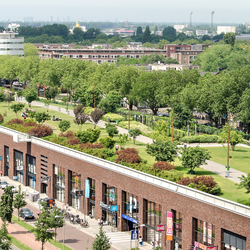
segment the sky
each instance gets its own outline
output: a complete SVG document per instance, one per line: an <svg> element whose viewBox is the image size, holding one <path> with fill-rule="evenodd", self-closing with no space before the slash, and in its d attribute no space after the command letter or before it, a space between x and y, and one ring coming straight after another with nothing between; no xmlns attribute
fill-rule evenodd
<svg viewBox="0 0 250 250"><path fill-rule="evenodd" d="M215 10L214 17L214 24L237 23L249 22L250 2L249 0L189 0L150 0L91 0L93 1L75 0L66 1L60 0L45 0L41 1L27 0L10 0L8 1L2 1L0 9L0 21L6 20L15 21L23 21L23 17L32 17L36 20L49 21L53 16L53 21L62 21L68 18L72 21L78 20L85 21L125 21L127 19L132 22L165 22L190 23L190 13L193 12L192 17L192 23L200 22L205 23L211 23L211 12Z"/></svg>

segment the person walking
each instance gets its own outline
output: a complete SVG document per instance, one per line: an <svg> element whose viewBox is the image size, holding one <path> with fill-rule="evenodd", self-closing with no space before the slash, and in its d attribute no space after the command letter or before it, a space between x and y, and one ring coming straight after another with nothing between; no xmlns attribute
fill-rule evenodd
<svg viewBox="0 0 250 250"><path fill-rule="evenodd" d="M115 147L117 153L117 150L118 152L119 146L117 143Z"/></svg>
<svg viewBox="0 0 250 250"><path fill-rule="evenodd" d="M143 241L141 236L139 236L139 245L142 246L143 245Z"/></svg>
<svg viewBox="0 0 250 250"><path fill-rule="evenodd" d="M156 248L155 247L155 242L153 237L152 242L152 249Z"/></svg>
<svg viewBox="0 0 250 250"><path fill-rule="evenodd" d="M3 173L1 170L0 173L1 178Z"/></svg>

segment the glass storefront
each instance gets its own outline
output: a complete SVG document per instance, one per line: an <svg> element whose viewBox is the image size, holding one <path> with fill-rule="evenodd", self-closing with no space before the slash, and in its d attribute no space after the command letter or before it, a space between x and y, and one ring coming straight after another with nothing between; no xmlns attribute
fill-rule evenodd
<svg viewBox="0 0 250 250"><path fill-rule="evenodd" d="M95 180L90 178L88 178L90 186L90 194L89 203L88 214L91 214L94 218L95 216Z"/></svg>
<svg viewBox="0 0 250 250"><path fill-rule="evenodd" d="M174 250L178 250L182 249L182 214L179 212L172 210L173 214L173 245L172 249Z"/></svg>
<svg viewBox="0 0 250 250"><path fill-rule="evenodd" d="M246 237L236 234L227 230L223 230L222 233L222 250L246 250Z"/></svg>
<svg viewBox="0 0 250 250"><path fill-rule="evenodd" d="M161 205L155 203L147 200L144 200L145 204L145 225L146 225L144 233L145 233L144 237L145 241L146 241L151 244L152 241L154 241L155 247L160 246L161 246L161 232L157 232L157 225L161 225L162 224L161 215L162 217Z"/></svg>
<svg viewBox="0 0 250 250"><path fill-rule="evenodd" d="M55 165L54 166L54 176L55 194L55 199L56 199L61 202L64 202L65 200L65 169L59 166Z"/></svg>
<svg viewBox="0 0 250 250"><path fill-rule="evenodd" d="M70 206L71 206L77 210L80 210L81 208L81 196L77 196L76 193L76 191L80 191L81 189L81 175L75 172L71 171L69 171L70 185Z"/></svg>
<svg viewBox="0 0 250 250"><path fill-rule="evenodd" d="M5 175L8 176L9 176L9 147L5 146Z"/></svg>
<svg viewBox="0 0 250 250"><path fill-rule="evenodd" d="M32 156L28 155L27 156L27 185L34 189L36 189L36 158Z"/></svg>
<svg viewBox="0 0 250 250"><path fill-rule="evenodd" d="M19 151L15 150L14 152L15 162L15 169L14 174L15 172L15 176L17 176L17 181L20 181L18 182L23 183L23 153Z"/></svg>
<svg viewBox="0 0 250 250"><path fill-rule="evenodd" d="M135 226L138 226L138 224L133 222L140 220L139 219L139 207L138 196L135 195L128 192L123 191L122 196L123 194L123 214L127 215L126 216L125 218L126 222L126 231L129 231L135 228ZM133 219L135 220L131 220L131 218Z"/></svg>

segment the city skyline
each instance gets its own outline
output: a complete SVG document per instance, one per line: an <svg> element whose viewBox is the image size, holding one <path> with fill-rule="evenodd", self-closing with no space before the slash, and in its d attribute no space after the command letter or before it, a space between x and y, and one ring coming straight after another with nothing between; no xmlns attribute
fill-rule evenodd
<svg viewBox="0 0 250 250"><path fill-rule="evenodd" d="M156 0L152 6L152 2L147 2L140 0L136 1L128 0L123 3L112 0L103 1L97 0L94 2L83 2L79 0L73 0L69 3L56 0L52 1L44 0L41 5L41 2L35 3L30 0L23 0L22 2L15 0L3 3L2 6L1 20L19 21L23 21L23 18L32 16L34 20L47 21L51 21L51 16L54 22L59 21L74 21L78 19L82 21L122 21L127 19L132 22L168 22L189 23L190 19L190 13L193 12L192 17L192 22L194 23L198 22L209 23L211 22L211 15L212 11L215 11L214 18L214 23L239 23L248 22L248 13L250 9L250 6L246 0L241 0L241 4L235 5L235 1L227 1L223 0L219 2L214 0L209 1L209 4L204 4L204 1L193 0L187 1L183 0L179 0L178 4L168 1Z"/></svg>

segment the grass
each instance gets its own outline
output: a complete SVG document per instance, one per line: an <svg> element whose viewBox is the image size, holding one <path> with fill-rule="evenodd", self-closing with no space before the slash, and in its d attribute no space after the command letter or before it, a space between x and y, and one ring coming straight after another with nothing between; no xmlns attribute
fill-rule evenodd
<svg viewBox="0 0 250 250"><path fill-rule="evenodd" d="M26 245L18 240L14 237L10 235L9 236L11 237L11 241L12 245L14 245L21 250L33 250L30 248Z"/></svg>
<svg viewBox="0 0 250 250"><path fill-rule="evenodd" d="M250 159L250 148L236 146L234 151L232 152L230 148L230 157L232 154L232 158L229 158L229 165L230 167L243 172L246 173L250 173L250 163L249 165ZM211 160L226 166L227 164L227 147L224 146L222 147L207 148L208 151L210 151L212 157Z"/></svg>
<svg viewBox="0 0 250 250"><path fill-rule="evenodd" d="M20 219L19 221L17 217L13 215L12 217L12 221L17 224L29 231L31 232L34 227ZM50 240L49 243L60 249L63 249L63 244L60 242L52 240ZM68 247L66 245L64 246L66 250L72 250L72 249Z"/></svg>

